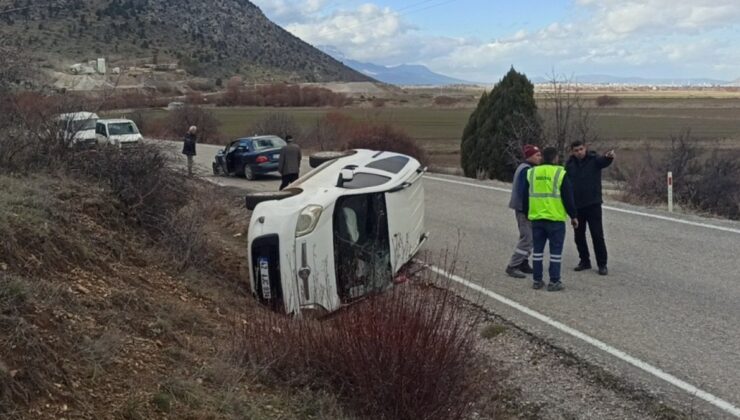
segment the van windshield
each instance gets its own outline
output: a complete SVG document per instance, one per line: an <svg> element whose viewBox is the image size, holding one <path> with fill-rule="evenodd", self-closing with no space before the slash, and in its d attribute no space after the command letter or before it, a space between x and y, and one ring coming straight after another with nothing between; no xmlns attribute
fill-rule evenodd
<svg viewBox="0 0 740 420"><path fill-rule="evenodd" d="M96 126L96 119L89 119L87 120L77 120L73 121L70 125L70 129L73 131L94 130Z"/></svg>
<svg viewBox="0 0 740 420"><path fill-rule="evenodd" d="M127 123L113 123L108 125L109 135L121 135L138 134L138 131L135 126L131 123L125 122Z"/></svg>

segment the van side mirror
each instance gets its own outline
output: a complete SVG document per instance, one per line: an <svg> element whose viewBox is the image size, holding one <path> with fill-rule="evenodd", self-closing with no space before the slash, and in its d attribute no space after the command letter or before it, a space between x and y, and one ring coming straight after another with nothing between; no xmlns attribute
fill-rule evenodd
<svg viewBox="0 0 740 420"><path fill-rule="evenodd" d="M337 183L337 187L343 187L344 183L347 182L352 181L354 177L354 171L351 169L341 169L340 171L339 178Z"/></svg>

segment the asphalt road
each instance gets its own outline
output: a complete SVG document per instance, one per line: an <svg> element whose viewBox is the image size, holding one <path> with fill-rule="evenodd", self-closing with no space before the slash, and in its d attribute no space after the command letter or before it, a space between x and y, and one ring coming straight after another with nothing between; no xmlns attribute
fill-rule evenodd
<svg viewBox="0 0 740 420"><path fill-rule="evenodd" d="M699 418L732 418L739 415L740 402L740 223L689 216L676 216L666 212L612 203L604 211L604 225L609 253L609 276L603 277L592 271L578 273L571 270L578 263L572 230L568 229L563 264L564 291L556 293L531 290L531 280L512 279L503 273L518 236L514 216L507 206L509 196L505 184L432 174L425 180L427 227L431 234L426 250L431 256L457 251L455 274L614 348L671 376L667 379L645 371L583 340L553 327L510 305L476 292L474 298L524 329L544 338L686 410L696 412ZM213 178L217 183L252 190L276 190L280 177L274 176L251 182L238 178ZM218 147L198 144L197 162L201 174L210 174L212 160ZM670 383L673 378L685 382L723 401L713 404Z"/></svg>

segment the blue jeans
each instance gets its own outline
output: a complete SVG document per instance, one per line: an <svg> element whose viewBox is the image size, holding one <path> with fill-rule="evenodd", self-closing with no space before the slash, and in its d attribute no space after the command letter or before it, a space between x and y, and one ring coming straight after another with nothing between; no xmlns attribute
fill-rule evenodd
<svg viewBox="0 0 740 420"><path fill-rule="evenodd" d="M559 222L540 220L532 221L533 247L533 278L535 282L543 282L543 266L544 250L546 242L549 241L550 260L549 269L550 283L556 283L560 281L563 244L565 239L566 227L564 222Z"/></svg>

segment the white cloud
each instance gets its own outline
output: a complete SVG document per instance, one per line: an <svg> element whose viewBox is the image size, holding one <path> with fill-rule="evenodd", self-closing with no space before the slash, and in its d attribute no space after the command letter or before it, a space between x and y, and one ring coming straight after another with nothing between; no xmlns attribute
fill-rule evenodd
<svg viewBox="0 0 740 420"><path fill-rule="evenodd" d="M602 37L607 39L612 38L617 39L638 33L663 33L687 33L709 31L723 26L735 24L740 16L740 2L735 0L584 0L577 0L577 3L594 11L592 23Z"/></svg>
<svg viewBox="0 0 740 420"><path fill-rule="evenodd" d="M614 74L638 74L648 76L699 76L736 78L740 73L731 73L740 69L740 49L734 45L737 35L727 36L728 32L737 28L740 20L740 0L573 0L577 18L550 23L539 28L515 29L509 35L492 40L448 37L441 33L423 33L408 23L399 11L369 3L347 10L326 11L325 7L338 4L329 0L255 0L268 16L279 22L289 31L313 45L331 46L342 52L347 58L381 64L422 63L437 71L468 80L495 81L512 65L535 76L543 76L555 70L567 74L606 72Z"/></svg>
<svg viewBox="0 0 740 420"><path fill-rule="evenodd" d="M286 29L295 35L314 45L330 45L342 51L347 57L359 60L392 61L400 59L410 53L410 45L415 42L414 27L404 22L398 13L387 7L382 8L376 5L367 3L352 11L337 11L325 16L315 16L306 21L287 25Z"/></svg>

